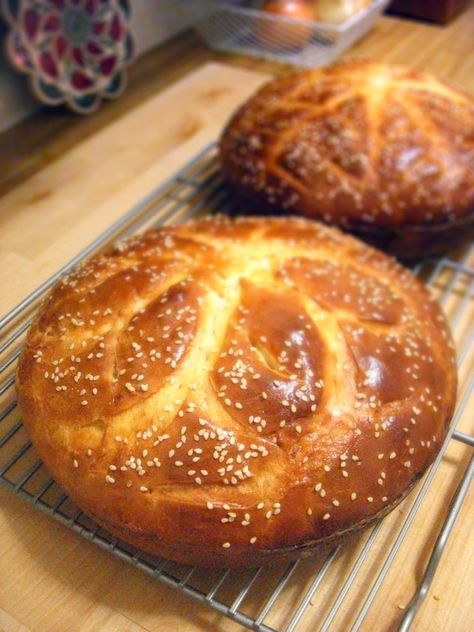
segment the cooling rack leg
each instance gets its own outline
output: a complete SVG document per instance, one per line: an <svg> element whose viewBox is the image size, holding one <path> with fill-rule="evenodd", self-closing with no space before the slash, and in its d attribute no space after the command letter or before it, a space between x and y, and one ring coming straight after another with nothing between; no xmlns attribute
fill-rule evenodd
<svg viewBox="0 0 474 632"><path fill-rule="evenodd" d="M450 534L455 523L474 476L474 454L473 454L453 498L445 521L439 534L421 583L411 601L399 627L399 632L408 632L420 607L427 595L435 574L443 552L448 540Z"/></svg>

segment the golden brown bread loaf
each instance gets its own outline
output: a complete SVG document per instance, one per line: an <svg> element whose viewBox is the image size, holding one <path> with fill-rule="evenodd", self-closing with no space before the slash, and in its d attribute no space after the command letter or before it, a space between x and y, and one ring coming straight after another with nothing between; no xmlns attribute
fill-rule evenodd
<svg viewBox="0 0 474 632"><path fill-rule="evenodd" d="M243 209L252 213L279 212L302 214L349 230L395 255L408 259L440 253L474 237L474 99L451 88L431 76L400 67L355 59L324 68L300 72L270 82L237 111L223 133L220 150L224 173L234 188L244 199Z"/></svg>
<svg viewBox="0 0 474 632"><path fill-rule="evenodd" d="M383 515L402 499L433 459L443 441L455 402L456 376L453 346L443 314L418 280L391 259L335 229L301 219L228 219L220 217L146 233L99 255L62 280L50 294L30 330L17 373L18 401L34 445L55 479L85 512L114 534L144 550L182 562L207 566L264 564L309 553L316 545L352 532Z"/></svg>

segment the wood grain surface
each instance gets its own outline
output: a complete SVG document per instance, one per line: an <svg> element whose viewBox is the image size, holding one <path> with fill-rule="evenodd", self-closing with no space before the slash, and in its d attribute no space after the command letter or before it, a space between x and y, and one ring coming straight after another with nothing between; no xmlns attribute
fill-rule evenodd
<svg viewBox="0 0 474 632"><path fill-rule="evenodd" d="M215 137L234 108L278 69L271 64L211 53L187 33L134 67L128 92L115 103L108 104L93 117L81 119L66 112L43 111L0 138L0 314L5 313L141 198ZM12 494L0 488L0 632L175 632L224 632L242 629L239 625L163 585L157 584L137 569L131 568L32 508ZM474 5L446 28L389 18L382 18L373 32L347 54L351 56L369 56L433 71L474 92ZM363 627L364 631L392 631L395 627L421 575L450 498L469 455L467 447L454 443L449 449L433 486ZM473 629L471 611L474 552L471 530L474 518L474 500L472 491L451 537L432 588L413 628L416 632L466 632ZM384 532L354 586L347 604L335 622L334 630L345 632L367 584L373 580L381 560L410 506L406 502L384 522ZM362 537L342 555L316 602L308 608L297 631L314 631L362 541ZM297 588L284 594L287 606L293 604L311 579L315 563L303 563ZM276 627L285 624L283 609L268 622ZM471 413L464 416L460 428L472 432ZM456 330L463 333L472 321L472 310ZM468 362L460 380L463 388L474 363ZM445 307L451 312L459 299L457 295Z"/></svg>

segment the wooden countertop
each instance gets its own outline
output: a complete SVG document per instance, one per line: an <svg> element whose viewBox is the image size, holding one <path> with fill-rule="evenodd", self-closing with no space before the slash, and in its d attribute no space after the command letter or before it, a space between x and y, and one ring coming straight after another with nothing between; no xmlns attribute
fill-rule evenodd
<svg viewBox="0 0 474 632"><path fill-rule="evenodd" d="M270 63L215 54L205 48L189 33L156 52L148 55L131 70L129 89L119 101L107 104L93 118L78 118L65 111L42 111L0 138L0 314L5 313L137 201L217 135L232 110L278 68ZM121 632L130 631L224 632L241 629L237 624L144 576L33 509L6 490L0 488L0 632ZM474 92L474 4L447 28L389 18L381 19L372 33L348 52L349 56L369 56L433 71ZM459 478L459 466L466 465L467 448L456 444L442 461L441 483L432 490L391 575L376 614L368 617L363 630L393 630L421 572L439 524L438 512L443 509ZM474 565L474 548L470 528L474 515L472 492L458 521L428 597L412 630L466 632L471 624L472 569ZM309 608L299 628L305 632L315 629L319 611ZM461 429L472 432L466 415ZM371 566L358 582L369 581Z"/></svg>

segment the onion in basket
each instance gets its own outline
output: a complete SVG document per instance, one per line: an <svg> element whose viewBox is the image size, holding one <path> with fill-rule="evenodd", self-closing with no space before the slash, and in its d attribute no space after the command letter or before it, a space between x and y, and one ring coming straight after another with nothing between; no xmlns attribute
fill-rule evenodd
<svg viewBox="0 0 474 632"><path fill-rule="evenodd" d="M344 22L370 5L371 0L312 0L313 7L314 19L321 22L340 23Z"/></svg>
<svg viewBox="0 0 474 632"><path fill-rule="evenodd" d="M311 36L312 30L311 26L309 25L273 20L262 19L258 22L256 35L261 44L274 49L280 49L285 50L302 47ZM276 16L291 18L296 18L309 21L314 20L314 11L311 3L305 0L266 0L262 6L262 10Z"/></svg>

